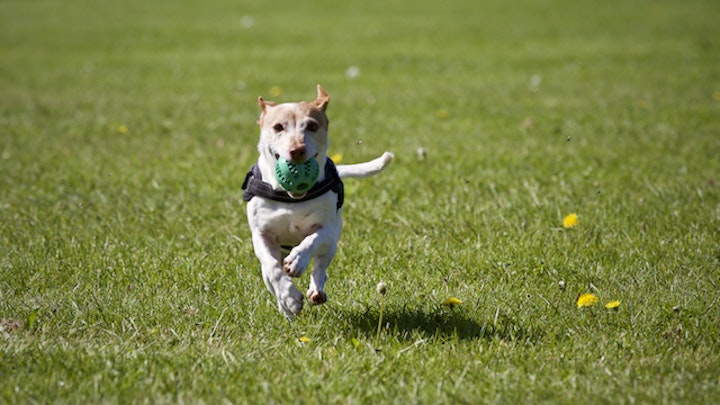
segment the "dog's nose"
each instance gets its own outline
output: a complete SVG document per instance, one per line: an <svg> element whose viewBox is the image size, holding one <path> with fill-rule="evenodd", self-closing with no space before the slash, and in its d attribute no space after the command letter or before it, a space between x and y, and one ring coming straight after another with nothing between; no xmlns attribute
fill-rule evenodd
<svg viewBox="0 0 720 405"><path fill-rule="evenodd" d="M291 149L290 150L290 155L293 161L303 161L306 153L306 150L305 146L298 146Z"/></svg>

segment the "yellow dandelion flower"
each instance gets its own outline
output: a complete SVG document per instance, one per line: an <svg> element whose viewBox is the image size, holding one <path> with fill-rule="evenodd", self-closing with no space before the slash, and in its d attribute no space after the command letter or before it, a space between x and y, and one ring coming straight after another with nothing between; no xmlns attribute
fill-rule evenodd
<svg viewBox="0 0 720 405"><path fill-rule="evenodd" d="M715 91L713 94L713 99L716 101L720 101L720 91Z"/></svg>
<svg viewBox="0 0 720 405"><path fill-rule="evenodd" d="M439 109L436 114L438 118L443 119L444 119L448 118L449 114L449 112L448 111L444 109Z"/></svg>
<svg viewBox="0 0 720 405"><path fill-rule="evenodd" d="M462 301L459 299L455 297L449 297L441 304L444 306L446 306L452 308L453 306L462 304Z"/></svg>
<svg viewBox="0 0 720 405"><path fill-rule="evenodd" d="M125 134L128 132L128 128L127 125L122 124L117 127L117 132L121 134Z"/></svg>
<svg viewBox="0 0 720 405"><path fill-rule="evenodd" d="M595 304L599 301L599 298L595 295L591 293L582 293L577 299L577 307L580 308L587 306L591 306Z"/></svg>
<svg viewBox="0 0 720 405"><path fill-rule="evenodd" d="M578 224L578 216L576 213L572 213L565 216L562 221L563 228L569 229L572 228L576 227Z"/></svg>
<svg viewBox="0 0 720 405"><path fill-rule="evenodd" d="M619 300L614 300L605 304L605 308L610 309L617 309L620 305L621 301Z"/></svg>
<svg viewBox="0 0 720 405"><path fill-rule="evenodd" d="M308 337L304 335L300 337L299 336L298 340L303 343L307 343L311 341L312 340Z"/></svg>
<svg viewBox="0 0 720 405"><path fill-rule="evenodd" d="M335 164L339 163L342 161L343 155L342 153L336 153L332 155L331 154L330 158Z"/></svg>
<svg viewBox="0 0 720 405"><path fill-rule="evenodd" d="M274 86L270 88L270 93L272 97L279 97L283 92L282 88L279 86Z"/></svg>

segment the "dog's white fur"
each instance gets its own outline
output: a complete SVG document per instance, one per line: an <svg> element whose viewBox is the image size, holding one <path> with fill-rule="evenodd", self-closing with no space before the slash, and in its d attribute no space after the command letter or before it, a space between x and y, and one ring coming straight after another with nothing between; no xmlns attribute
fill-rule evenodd
<svg viewBox="0 0 720 405"><path fill-rule="evenodd" d="M256 196L247 203L247 213L255 253L261 264L263 278L268 290L276 296L279 308L289 319L299 314L303 306L303 296L295 286L291 278L302 276L312 259L313 266L309 288L306 295L311 304L322 304L328 299L324 289L327 278L327 269L335 255L342 226L341 209L337 209L337 194L330 191L314 199L295 203L279 202ZM277 104L258 98L258 103L262 111L258 123L261 131L258 145L259 157L257 164L263 180L277 190L282 190L274 175L274 167L279 157L299 164L315 157L319 165L320 181L325 177L326 154L329 146L328 133L328 120L325 112L329 102L329 95L318 84L316 100L309 103L305 102ZM340 178L365 177L381 171L391 162L393 155L387 151L381 156L369 162L350 165L336 165ZM289 193L291 197L299 198L303 196Z"/></svg>

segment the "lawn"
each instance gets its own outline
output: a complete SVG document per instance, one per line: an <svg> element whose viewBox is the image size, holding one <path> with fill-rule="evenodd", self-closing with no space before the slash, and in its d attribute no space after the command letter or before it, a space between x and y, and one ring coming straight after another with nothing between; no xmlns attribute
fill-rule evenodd
<svg viewBox="0 0 720 405"><path fill-rule="evenodd" d="M0 403L528 403L720 403L720 14L720 3L713 0L547 1L541 0L361 1L91 1L5 0L0 3ZM329 275L327 305L307 308L293 323L286 321L265 289L251 245L240 187L256 156L258 96L279 102L314 98L318 82L330 93L331 151L345 163L360 162L392 150L396 158L387 171L371 179L347 180L343 235ZM578 295L589 292L598 303L578 308ZM577 225L562 224L568 214L577 214ZM385 296L375 291L379 281L388 284Z"/></svg>

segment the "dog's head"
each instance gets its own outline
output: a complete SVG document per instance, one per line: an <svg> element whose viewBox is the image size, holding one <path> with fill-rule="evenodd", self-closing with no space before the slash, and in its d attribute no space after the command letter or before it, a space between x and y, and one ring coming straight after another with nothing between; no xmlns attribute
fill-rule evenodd
<svg viewBox="0 0 720 405"><path fill-rule="evenodd" d="M312 158L316 158L322 164L329 146L328 133L329 121L325 113L330 99L328 95L320 85L317 85L317 98L311 102L304 102L276 104L270 101L265 101L262 97L258 97L258 103L262 111L258 121L261 132L258 148L260 153L268 163L273 164L281 157L286 160L295 163L303 163Z"/></svg>

